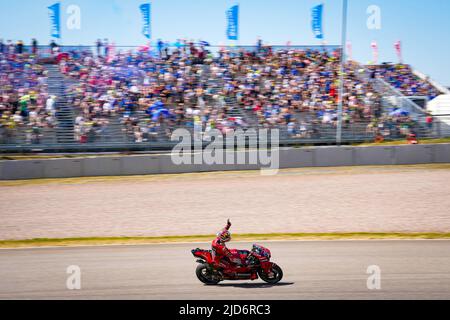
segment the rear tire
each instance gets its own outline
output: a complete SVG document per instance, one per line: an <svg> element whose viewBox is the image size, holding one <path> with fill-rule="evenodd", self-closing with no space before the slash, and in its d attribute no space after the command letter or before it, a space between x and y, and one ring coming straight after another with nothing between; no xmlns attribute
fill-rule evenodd
<svg viewBox="0 0 450 320"><path fill-rule="evenodd" d="M211 275L210 267L206 264L199 264L196 269L196 274L198 279L203 283L209 285L214 285L219 284L220 280L214 278L212 274Z"/></svg>
<svg viewBox="0 0 450 320"><path fill-rule="evenodd" d="M283 272L281 268L278 265L274 264L273 263L272 270L273 274L274 272L274 276L272 277L268 277L268 275L264 273L265 272L261 269L258 270L258 274L261 279L267 283L271 284L275 284L281 281L283 277Z"/></svg>

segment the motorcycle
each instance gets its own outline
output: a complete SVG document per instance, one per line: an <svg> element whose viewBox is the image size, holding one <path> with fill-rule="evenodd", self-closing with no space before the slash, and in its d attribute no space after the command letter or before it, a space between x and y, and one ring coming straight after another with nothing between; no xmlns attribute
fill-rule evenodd
<svg viewBox="0 0 450 320"><path fill-rule="evenodd" d="M224 280L255 280L260 278L267 283L272 284L278 283L283 278L283 271L277 264L270 262L271 254L270 250L260 245L254 244L251 251L245 250L230 250L235 255L239 255L241 260L246 262L242 265L232 266L216 260L213 250L205 250L198 248L191 251L199 264L196 269L196 277L203 283L209 285L215 285Z"/></svg>

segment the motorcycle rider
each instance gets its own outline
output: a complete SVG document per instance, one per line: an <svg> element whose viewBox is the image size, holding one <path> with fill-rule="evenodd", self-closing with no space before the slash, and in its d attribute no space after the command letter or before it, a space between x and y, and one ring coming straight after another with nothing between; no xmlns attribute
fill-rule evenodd
<svg viewBox="0 0 450 320"><path fill-rule="evenodd" d="M231 234L229 231L231 224L230 220L228 218L227 224L217 235L216 239L212 243L212 249L214 256L215 261L220 264L229 261L233 265L238 266L242 266L242 262L239 256L239 250L229 250L226 246L226 242L229 242L231 239Z"/></svg>
<svg viewBox="0 0 450 320"><path fill-rule="evenodd" d="M251 265L251 261L249 259L251 252L247 250L241 250L231 249L231 250L226 247L226 242L229 242L231 239L231 234L229 230L231 226L230 220L228 218L227 224L221 231L217 233L217 237L212 243L212 256L215 262L219 268L228 269L227 273L231 273L232 277L237 275L237 271L229 271L232 269L242 267L246 267ZM273 277L274 274L271 270L268 274L269 277ZM253 274L251 279L253 280L257 279L257 275ZM246 260L243 263L242 259Z"/></svg>

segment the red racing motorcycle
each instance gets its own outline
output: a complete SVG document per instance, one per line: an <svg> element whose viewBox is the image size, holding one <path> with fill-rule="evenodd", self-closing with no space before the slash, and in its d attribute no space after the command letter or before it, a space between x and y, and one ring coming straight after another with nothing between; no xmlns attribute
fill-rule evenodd
<svg viewBox="0 0 450 320"><path fill-rule="evenodd" d="M238 266L233 266L216 261L212 250L194 249L191 251L199 264L196 269L196 277L203 283L209 285L214 285L224 280L255 280L259 278L270 284L275 284L282 280L283 275L283 271L277 264L270 262L271 254L270 250L262 246L254 244L251 251L245 250L237 250L233 253L239 254L241 261L245 261L245 264Z"/></svg>

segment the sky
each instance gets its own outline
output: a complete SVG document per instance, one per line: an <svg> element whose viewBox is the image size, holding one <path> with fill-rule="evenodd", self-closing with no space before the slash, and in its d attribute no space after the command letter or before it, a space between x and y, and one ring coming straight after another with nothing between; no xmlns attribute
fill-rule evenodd
<svg viewBox="0 0 450 320"><path fill-rule="evenodd" d="M206 40L212 44L230 44L225 35L226 23L225 10L234 4L239 3L240 7L239 45L254 45L258 36L267 44L285 45L289 41L294 45L316 45L321 44L320 40L315 39L311 29L311 8L318 4L324 3L323 25L326 44L341 44L342 0L242 0L238 1L224 0L61 0L62 45L91 45L99 38L107 38L119 45L132 46L145 44L147 40L142 34L142 21L139 8L139 4L152 2L152 39L161 39L172 42L178 39ZM348 39L352 44L352 58L364 64L372 60L371 42L376 41L379 48L379 62L397 62L398 58L394 49L394 43L399 40L402 42L404 61L444 85L450 86L450 0L348 0ZM28 44L32 38L37 38L40 44L50 43L50 24L48 7L58 0L0 0L0 39L24 40ZM70 30L67 26L68 14L67 9L72 5L80 7L81 29ZM374 5L380 9L380 28L368 28L367 22L371 15L367 13L368 7Z"/></svg>

